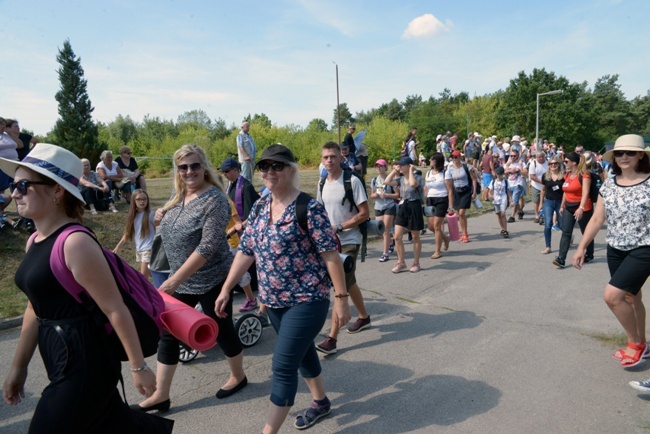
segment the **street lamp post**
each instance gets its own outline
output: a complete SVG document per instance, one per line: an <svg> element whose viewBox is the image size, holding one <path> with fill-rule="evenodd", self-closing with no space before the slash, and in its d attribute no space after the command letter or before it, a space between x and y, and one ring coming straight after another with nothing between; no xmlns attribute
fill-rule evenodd
<svg viewBox="0 0 650 434"><path fill-rule="evenodd" d="M542 93L537 93L536 104L536 135L535 140L538 142L534 144L537 146L540 139L539 134L539 100L540 96L559 94L563 93L563 90L555 90L551 91Z"/></svg>
<svg viewBox="0 0 650 434"><path fill-rule="evenodd" d="M338 65L333 61L336 67L336 83L337 105L337 122L338 140L339 145L341 142L340 118L340 113L339 92L339 88L338 69Z"/></svg>

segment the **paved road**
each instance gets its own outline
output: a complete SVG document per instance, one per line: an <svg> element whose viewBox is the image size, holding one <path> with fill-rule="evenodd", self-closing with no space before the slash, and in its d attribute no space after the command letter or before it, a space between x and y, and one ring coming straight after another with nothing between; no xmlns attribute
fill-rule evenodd
<svg viewBox="0 0 650 434"><path fill-rule="evenodd" d="M430 260L432 235L424 236L423 270L416 274L390 274L394 261L378 263L379 243L370 246L370 258L359 266L358 276L374 326L358 335L341 334L338 354L322 358L326 385L334 412L310 431L325 433L429 433L433 432L548 433L646 432L650 427L647 399L627 386L628 381L647 377L650 364L644 364L631 373L620 368L612 357L613 344L600 342L595 336L622 333L601 297L608 276L604 254L604 232L597 238L596 261L580 271L571 268L560 270L551 265L552 255L542 256L543 234L529 216L509 226L512 238L504 241L498 234L496 217L490 213L470 220L471 244L452 243L449 253L437 261ZM176 421L177 433L258 433L264 421L268 400L274 332L267 328L259 344L245 351L245 364L250 386L226 401L216 401L214 393L227 378L227 366L221 351L214 349L178 369L172 392L172 410L168 416ZM38 355L31 364L27 400L17 408L0 404L0 433L25 432L41 390L47 383ZM17 342L17 329L0 332L0 363L3 378ZM310 403L306 387L301 383L296 403L282 431L291 434L294 415ZM127 380L129 402L138 402L136 393ZM559 244L559 233L553 232L553 247Z"/></svg>

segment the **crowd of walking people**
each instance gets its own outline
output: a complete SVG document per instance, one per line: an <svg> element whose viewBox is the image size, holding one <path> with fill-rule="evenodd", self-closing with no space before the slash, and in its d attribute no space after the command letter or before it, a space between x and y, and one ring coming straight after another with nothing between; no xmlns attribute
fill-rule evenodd
<svg viewBox="0 0 650 434"><path fill-rule="evenodd" d="M443 226L450 216L458 216L459 242L470 243L468 209L491 201L503 239L512 237L507 225L524 219L527 195L531 197L534 223L544 226L545 255L552 252L552 231L562 232L553 265L564 269L576 223L583 235L571 262L577 269L594 260L594 236L607 221L607 260L611 276L603 297L628 336L628 345L613 355L624 368L634 367L650 354L645 335L645 311L640 292L650 272L650 154L639 135L620 136L613 149L601 157L580 147L569 153L547 141L535 139L530 146L523 137L498 139L473 132L464 143L452 132L438 135L435 152L427 159L422 154L415 127L408 134L399 160L377 159L369 193L365 187L365 172L352 136L356 129L351 126L343 143L328 142L321 146L322 173L314 198L300 191L300 170L291 149L278 143L267 146L259 156L246 121L237 137L238 159L228 158L216 170L200 146L185 144L173 155L173 182L169 200L161 209L151 210L144 176L127 146L120 148L118 159L105 150L94 172L90 163L55 145L40 144L21 159L10 151L3 133L0 151L0 194L9 186L12 196L2 195L2 204L15 199L19 215L33 223L38 235L29 243L24 263L17 272L17 283L29 298L19 344L3 390L5 401L15 406L23 399L28 364L38 344L52 383L46 388L34 414L30 433L68 423L80 412L79 431L108 432L133 432L146 425L150 432L171 432L164 419L147 417L152 410L163 413L171 409L171 387L179 359L179 340L165 330L159 342L155 374L145 363L134 326L95 241L86 234L76 233L65 241L72 273L107 317L125 347L134 383L145 400L128 408L117 392L118 370L80 304L69 298L52 273L47 262L59 232L81 220L84 205L94 215L103 210L117 211L115 203L123 199L130 204L123 237L113 249L116 253L126 242L134 241L141 273L148 276L154 236L159 236L169 261L169 274L157 289L192 307L199 305L219 326L217 340L230 368L230 376L215 394L217 399L227 399L247 386L243 350L233 324L233 290L243 287L247 298L241 312L260 309L259 317L276 331L269 406L263 433L278 433L295 401L300 372L313 400L294 420L294 428L307 429L331 412L318 353L336 354L340 331L351 320L350 299L359 317L345 331L356 334L372 326L355 273L373 200L375 218L384 224L379 262L386 263L397 254L392 273L419 273L423 249L433 251L429 259L436 260L449 250L452 239ZM72 353L65 338L54 345L45 342L61 329L78 336ZM97 364L108 374L85 383L86 373ZM324 341L315 343L331 309L331 327ZM425 222L435 238L431 246L422 245ZM253 172L259 171L264 188L258 193L253 186ZM650 393L650 381L632 382L631 386ZM63 372L58 361L64 353L72 370ZM344 269L341 254L351 257L352 267ZM406 252L405 234L411 240L412 254ZM429 161L425 174L417 167ZM43 289L38 282L53 282Z"/></svg>

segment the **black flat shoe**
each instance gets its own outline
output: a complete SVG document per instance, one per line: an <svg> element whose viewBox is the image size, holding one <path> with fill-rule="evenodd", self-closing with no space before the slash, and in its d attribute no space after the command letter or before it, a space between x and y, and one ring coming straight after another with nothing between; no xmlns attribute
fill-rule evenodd
<svg viewBox="0 0 650 434"><path fill-rule="evenodd" d="M248 383L247 381L247 377L244 377L244 378L241 382L231 389L226 390L224 389L219 389L215 396L216 396L217 399L223 399L228 397L234 394L245 387Z"/></svg>
<svg viewBox="0 0 650 434"><path fill-rule="evenodd" d="M148 412L156 410L160 412L165 412L169 411L171 402L170 403L170 399L161 402L147 407L143 407L138 404L129 405L132 410L142 412Z"/></svg>

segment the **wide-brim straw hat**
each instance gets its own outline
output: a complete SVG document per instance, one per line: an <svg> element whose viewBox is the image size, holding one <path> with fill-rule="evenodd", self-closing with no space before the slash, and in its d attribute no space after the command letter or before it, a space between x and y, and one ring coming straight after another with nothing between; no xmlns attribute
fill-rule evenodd
<svg viewBox="0 0 650 434"><path fill-rule="evenodd" d="M55 182L60 185L67 191L84 204L86 204L78 188L79 180L83 172L83 165L80 159L76 155L69 151L56 145L44 143L39 143L34 148L22 161L14 161L3 158L0 158L0 169L8 175L13 178L17 169L23 167L33 171Z"/></svg>
<svg viewBox="0 0 650 434"><path fill-rule="evenodd" d="M649 159L650 157L650 149L646 149L643 137L639 135L633 134L627 134L619 137L616 141L613 149L605 153L602 158L607 161L613 161L613 157L614 151L630 151L645 152Z"/></svg>

